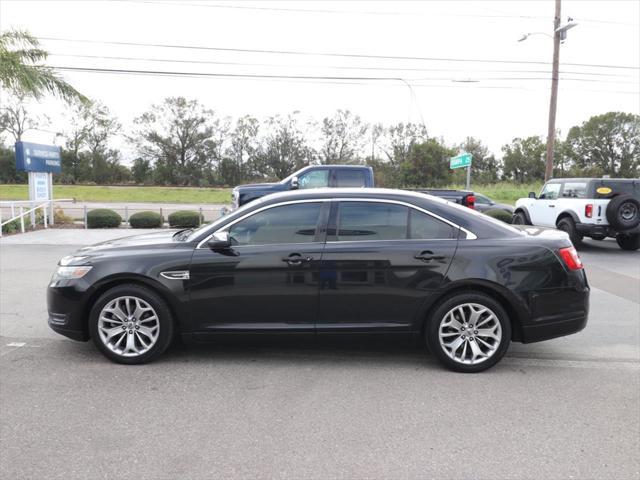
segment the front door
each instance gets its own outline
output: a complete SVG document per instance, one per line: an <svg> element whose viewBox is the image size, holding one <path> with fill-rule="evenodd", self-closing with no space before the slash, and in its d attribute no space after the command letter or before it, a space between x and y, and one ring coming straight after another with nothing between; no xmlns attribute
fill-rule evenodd
<svg viewBox="0 0 640 480"><path fill-rule="evenodd" d="M214 252L205 245L195 250L190 271L192 324L196 332L285 330L291 332L313 332L317 314L318 288L318 271L324 243L320 241L318 224L328 215L329 202L326 203L327 214L321 215L325 208L323 202L302 202L268 207L225 227L234 245L226 251Z"/></svg>
<svg viewBox="0 0 640 480"><path fill-rule="evenodd" d="M562 185L561 183L547 183L544 187L538 199L533 200L533 206L529 211L530 217L533 225L555 227L556 218L560 212L558 202L559 195Z"/></svg>
<svg viewBox="0 0 640 480"><path fill-rule="evenodd" d="M419 321L418 312L430 294L442 284L456 251L458 229L424 212L402 204L370 201L342 201L333 207L320 273L320 311L317 326L317 332L381 330L394 331L412 330Z"/></svg>

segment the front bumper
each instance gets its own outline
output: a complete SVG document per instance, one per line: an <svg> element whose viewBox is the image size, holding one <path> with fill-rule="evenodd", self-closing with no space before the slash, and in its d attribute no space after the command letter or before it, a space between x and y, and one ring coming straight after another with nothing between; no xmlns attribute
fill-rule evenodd
<svg viewBox="0 0 640 480"><path fill-rule="evenodd" d="M74 285L53 287L49 286L47 290L48 322L49 327L57 333L78 341L86 341L90 339L87 325L85 311L85 304L86 292Z"/></svg>

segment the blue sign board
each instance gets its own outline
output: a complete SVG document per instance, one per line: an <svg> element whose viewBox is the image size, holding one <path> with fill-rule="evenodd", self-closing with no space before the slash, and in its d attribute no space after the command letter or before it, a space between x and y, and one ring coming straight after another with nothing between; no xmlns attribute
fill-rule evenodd
<svg viewBox="0 0 640 480"><path fill-rule="evenodd" d="M44 145L19 141L15 145L16 170L21 171L54 173L61 173L61 158L60 147L48 145Z"/></svg>

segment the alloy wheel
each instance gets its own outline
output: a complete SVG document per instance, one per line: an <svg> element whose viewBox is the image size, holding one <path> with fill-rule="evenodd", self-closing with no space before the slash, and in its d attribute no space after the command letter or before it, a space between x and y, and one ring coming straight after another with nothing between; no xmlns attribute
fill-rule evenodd
<svg viewBox="0 0 640 480"><path fill-rule="evenodd" d="M438 336L441 347L448 357L459 363L469 365L476 365L483 362L492 357L499 348L502 338L502 330L499 319L494 312L486 306L475 303L464 303L457 306L448 311L440 322Z"/></svg>
<svg viewBox="0 0 640 480"><path fill-rule="evenodd" d="M132 296L122 296L109 301L101 310L98 321L98 333L103 344L116 354L126 357L136 357L148 352L157 342L160 329L159 319L154 309L147 302L140 298Z"/></svg>

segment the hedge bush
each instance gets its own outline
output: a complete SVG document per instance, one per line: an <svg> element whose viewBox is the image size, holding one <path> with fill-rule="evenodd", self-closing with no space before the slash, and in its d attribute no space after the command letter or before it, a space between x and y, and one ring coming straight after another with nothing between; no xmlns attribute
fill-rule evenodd
<svg viewBox="0 0 640 480"><path fill-rule="evenodd" d="M203 219L201 215L196 211L190 211L185 210L181 211L177 211L172 213L168 216L169 225L172 227L181 228L193 228L197 227L201 224Z"/></svg>
<svg viewBox="0 0 640 480"><path fill-rule="evenodd" d="M129 223L132 228L158 228L162 226L163 220L159 213L152 211L142 211L134 214L129 217Z"/></svg>
<svg viewBox="0 0 640 480"><path fill-rule="evenodd" d="M512 214L504 210L498 209L492 209L484 212L487 215L508 224L512 224Z"/></svg>
<svg viewBox="0 0 640 480"><path fill-rule="evenodd" d="M108 209L95 209L87 212L87 222L88 228L118 228L122 221L121 216L115 211Z"/></svg>
<svg viewBox="0 0 640 480"><path fill-rule="evenodd" d="M16 219L2 226L2 232L3 234L7 234L14 233L20 231L21 227L20 219ZM25 227L27 226L26 224Z"/></svg>

